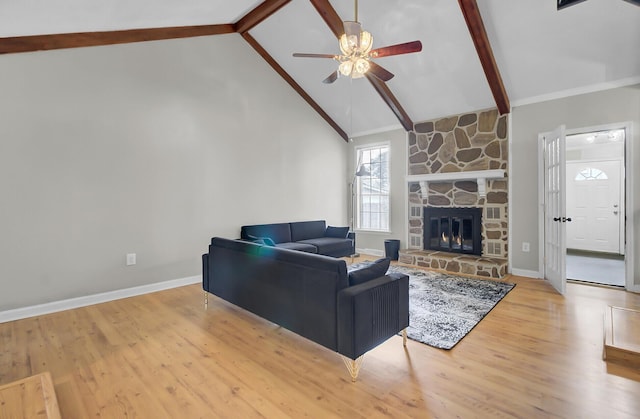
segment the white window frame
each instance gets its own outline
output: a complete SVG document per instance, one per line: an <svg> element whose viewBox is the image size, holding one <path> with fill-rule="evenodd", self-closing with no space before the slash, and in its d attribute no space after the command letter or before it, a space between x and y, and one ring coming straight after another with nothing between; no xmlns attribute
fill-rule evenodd
<svg viewBox="0 0 640 419"><path fill-rule="evenodd" d="M387 219L380 219L379 224L382 228L372 228L370 223L368 226L363 227L362 216L364 211L363 204L363 181L362 177L356 177L355 222L355 230L366 232L391 233L391 199L391 170L390 166L391 154L391 147L390 142L383 142L364 145L355 148L355 168L356 172L362 164L371 173L371 164L365 159L363 159L363 153L376 149L386 148L387 157L385 162L386 166L387 182L386 194L381 190L377 193L370 193L366 195L369 197L377 196L386 198L387 206L387 211L366 211L370 214L374 212ZM377 178L382 180L382 176Z"/></svg>

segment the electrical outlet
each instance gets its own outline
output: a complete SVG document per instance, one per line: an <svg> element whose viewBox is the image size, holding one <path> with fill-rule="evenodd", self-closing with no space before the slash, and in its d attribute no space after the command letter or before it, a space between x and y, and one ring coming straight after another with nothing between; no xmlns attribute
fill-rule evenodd
<svg viewBox="0 0 640 419"><path fill-rule="evenodd" d="M529 252L530 250L530 243L528 242L523 242L522 245L522 251L525 252Z"/></svg>
<svg viewBox="0 0 640 419"><path fill-rule="evenodd" d="M130 253L126 255L126 265L128 266L135 265L136 263L136 253Z"/></svg>

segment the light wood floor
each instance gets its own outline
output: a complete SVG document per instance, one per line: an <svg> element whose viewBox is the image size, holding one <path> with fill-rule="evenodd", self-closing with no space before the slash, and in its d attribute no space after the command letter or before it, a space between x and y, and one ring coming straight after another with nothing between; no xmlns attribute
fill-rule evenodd
<svg viewBox="0 0 640 419"><path fill-rule="evenodd" d="M395 337L367 354L358 381L353 385L339 355L212 296L208 310L204 310L201 286L194 285L28 319L0 324L0 385L44 371L51 371L62 417L67 418L196 418L309 417L313 418L432 417L498 417L637 418L640 411L640 371L603 362L603 312L608 304L640 309L640 295L604 288L568 283L566 297L559 296L544 281L511 276L517 286L451 351L438 350L410 340L405 351L401 337Z"/></svg>

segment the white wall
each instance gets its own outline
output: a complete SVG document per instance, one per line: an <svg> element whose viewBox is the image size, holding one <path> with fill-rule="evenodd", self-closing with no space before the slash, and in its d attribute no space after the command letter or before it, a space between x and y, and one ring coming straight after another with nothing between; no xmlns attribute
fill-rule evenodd
<svg viewBox="0 0 640 419"><path fill-rule="evenodd" d="M538 180L537 145L539 133L550 131L564 123L568 130L629 121L633 121L633 162L640 162L640 86L636 85L570 97L533 104L514 107L512 111L512 143L511 147L512 165L511 177L512 187L511 206L511 224L512 246L510 250L512 257L512 269L538 271ZM635 206L633 210L637 217L640 210L640 164L635 164L634 169L635 189ZM636 285L640 280L640 246L635 246L635 253ZM529 242L531 251L527 253L522 252L522 242ZM634 233L637 241L640 236L640 228L636 222Z"/></svg>
<svg viewBox="0 0 640 419"><path fill-rule="evenodd" d="M241 224L317 219L325 219L332 225L347 225L347 190L345 185L348 145L236 34L208 37L0 56L0 242L0 311L201 274L200 257L212 236L238 237ZM138 264L125 268L125 253L137 253Z"/></svg>
<svg viewBox="0 0 640 419"><path fill-rule="evenodd" d="M390 175L391 179L390 204L390 233L385 233L357 231L356 240L357 249L363 252L384 254L384 240L389 239L401 239L401 248L406 248L407 226L406 191L407 185L405 181L407 158L407 133L401 129L391 131L367 135L354 138L351 144L350 152L351 152L349 168L347 176L347 186L350 182L356 170L356 156L354 151L356 147L383 142L390 142Z"/></svg>

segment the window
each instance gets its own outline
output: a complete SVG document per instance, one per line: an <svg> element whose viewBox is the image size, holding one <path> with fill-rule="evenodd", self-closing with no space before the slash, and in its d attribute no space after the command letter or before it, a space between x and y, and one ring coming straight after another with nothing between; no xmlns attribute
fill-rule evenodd
<svg viewBox="0 0 640 419"><path fill-rule="evenodd" d="M368 173L362 176L357 176L357 200L356 223L357 229L379 231L389 231L389 195L390 191L389 176L389 144L383 144L370 147L362 148L357 149L357 156L358 166L363 166Z"/></svg>
<svg viewBox="0 0 640 419"><path fill-rule="evenodd" d="M598 169L594 168L587 168L578 173L575 178L576 181L595 180L605 180L609 178L605 173Z"/></svg>

